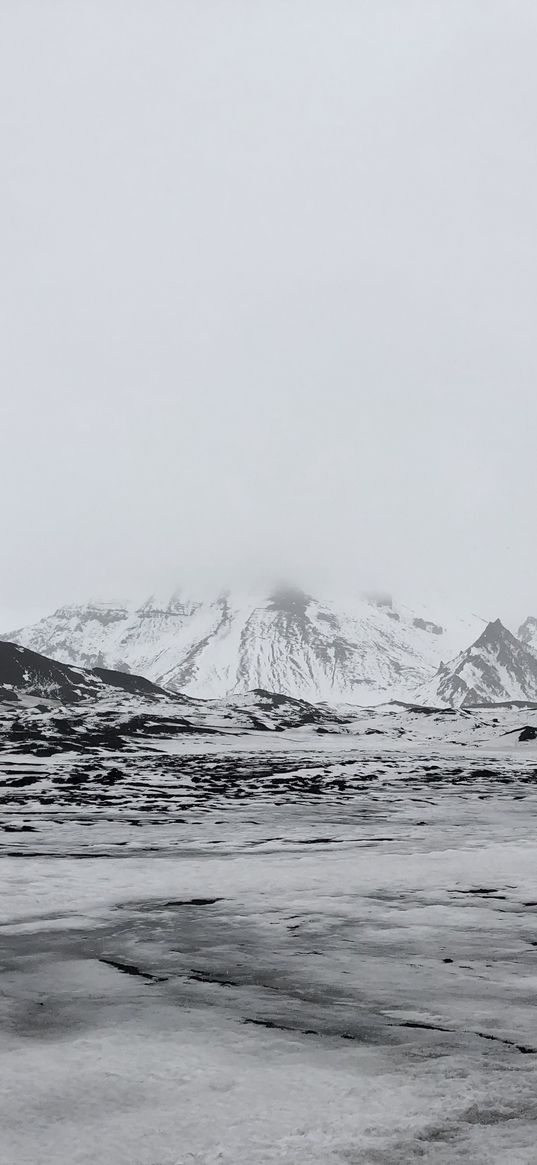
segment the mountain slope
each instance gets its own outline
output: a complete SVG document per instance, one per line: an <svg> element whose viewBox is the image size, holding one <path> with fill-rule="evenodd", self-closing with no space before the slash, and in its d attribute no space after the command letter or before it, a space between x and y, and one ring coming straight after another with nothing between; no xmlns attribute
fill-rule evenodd
<svg viewBox="0 0 537 1165"><path fill-rule="evenodd" d="M104 696L117 688L127 695L143 695L146 699L153 700L165 697L168 701L175 698L143 677L98 669L92 670L77 668L57 661L16 643L0 641L0 699L16 700L21 696L28 696L55 701L65 704L74 704Z"/></svg>
<svg viewBox="0 0 537 1165"><path fill-rule="evenodd" d="M442 664L433 680L418 689L415 697L422 702L437 703L460 707L487 702L497 702L515 700L535 700L537 696L537 657L498 620L488 625L476 641L449 663Z"/></svg>
<svg viewBox="0 0 537 1165"><path fill-rule="evenodd" d="M138 739L194 733L280 731L288 728L317 727L333 732L350 723L355 714L354 709L338 709L259 689L225 700L198 700L164 690L140 676L103 669L77 669L13 643L0 641L0 708L8 721L15 715L18 726L26 711L29 717L25 731L17 729L16 736L28 743L32 735L31 724L37 724L37 738L42 739L39 715L43 714L49 729L46 744L56 743L67 749L88 745L113 728L116 737Z"/></svg>
<svg viewBox="0 0 537 1165"><path fill-rule="evenodd" d="M102 682L94 675L50 659L13 642L0 642L0 694L5 698L11 698L21 694L56 700L66 703L77 703L86 697L96 695L103 687Z"/></svg>
<svg viewBox="0 0 537 1165"><path fill-rule="evenodd" d="M37 624L11 633L9 637L32 649L74 665L137 672L165 688L204 698L220 698L256 688L280 692L298 699L372 703L388 695L405 696L433 674L442 659L450 658L475 638L484 623L473 616L465 621L395 606L389 598L352 597L346 600L321 600L296 589L282 588L267 594L245 595L227 592L205 600L175 594L164 603L151 599L140 605L96 604L64 607Z"/></svg>

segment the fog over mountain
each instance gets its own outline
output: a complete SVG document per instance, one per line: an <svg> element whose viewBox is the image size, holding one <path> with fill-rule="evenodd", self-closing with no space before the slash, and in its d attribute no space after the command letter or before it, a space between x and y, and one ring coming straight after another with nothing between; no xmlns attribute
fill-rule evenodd
<svg viewBox="0 0 537 1165"><path fill-rule="evenodd" d="M203 600L194 595L179 594L150 598L140 606L94 604L64 607L34 626L12 630L5 638L57 660L86 668L103 667L138 673L169 689L198 697L222 697L259 688L302 699L375 703L385 698L411 698L417 686L432 678L440 663L465 649L484 630L482 620L461 618L438 610L397 608L388 595L368 600L350 597L344 605L320 600L296 589L284 588L269 593L252 595L228 592Z"/></svg>
<svg viewBox="0 0 537 1165"><path fill-rule="evenodd" d="M260 578L326 593L389 589L400 601L420 604L440 592L457 611L516 627L537 610L537 551L533 531L537 410L535 333L537 160L534 144L536 7L528 0L509 6L493 0L357 5L313 0L205 3L4 0L0 15L3 180L0 186L2 350L2 478L0 623L4 629L26 625L64 603L140 599L158 588L220 587Z"/></svg>

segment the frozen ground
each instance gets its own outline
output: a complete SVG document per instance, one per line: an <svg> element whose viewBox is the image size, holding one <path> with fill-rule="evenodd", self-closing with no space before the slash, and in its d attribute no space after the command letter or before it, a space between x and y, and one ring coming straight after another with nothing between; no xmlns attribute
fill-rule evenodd
<svg viewBox="0 0 537 1165"><path fill-rule="evenodd" d="M498 744L494 753L439 743L375 750L340 738L287 742L280 736L270 745L182 743L181 769L160 765L158 780L147 786L148 763L107 786L68 781L72 758L10 758L1 807L2 875L0 967L0 1121L3 1161L12 1165L405 1165L413 1164L534 1165L537 1161L537 767L535 751ZM26 764L32 783L18 784Z"/></svg>

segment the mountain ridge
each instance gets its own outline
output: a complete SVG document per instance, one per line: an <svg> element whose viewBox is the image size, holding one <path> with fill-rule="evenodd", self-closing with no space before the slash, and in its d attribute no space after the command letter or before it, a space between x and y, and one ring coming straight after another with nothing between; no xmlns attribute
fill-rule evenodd
<svg viewBox="0 0 537 1165"><path fill-rule="evenodd" d="M136 672L159 686L201 698L221 698L256 688L282 692L292 697L312 701L371 703L393 696L405 697L434 675L442 659L452 658L480 633L486 621L470 615L467 619L422 607L414 609L395 604L390 596L353 596L342 600L318 598L295 587L281 586L268 592L249 594L227 591L202 599L176 592L166 601L149 598L141 604L97 603L64 606L35 625L10 632L7 637L29 648L74 666Z"/></svg>
<svg viewBox="0 0 537 1165"><path fill-rule="evenodd" d="M537 656L519 639L503 625L500 618L490 622L474 642L450 661L441 664L434 678L416 690L420 699L454 707L477 706L485 702L525 701L537 699Z"/></svg>
<svg viewBox="0 0 537 1165"><path fill-rule="evenodd" d="M75 709L94 704L113 706L163 706L184 730L198 730L201 726L212 732L211 717L229 726L280 730L295 726L318 725L318 731L346 723L360 713L374 714L376 707L397 707L418 713L439 715L481 708L537 708L537 659L498 619L489 623L473 643L449 663L441 663L433 679L417 688L412 699L401 700L396 697L376 704L314 702L259 687L218 699L198 699L163 688L141 675L98 667L86 669L59 662L16 643L0 640L0 703L37 705L40 701Z"/></svg>

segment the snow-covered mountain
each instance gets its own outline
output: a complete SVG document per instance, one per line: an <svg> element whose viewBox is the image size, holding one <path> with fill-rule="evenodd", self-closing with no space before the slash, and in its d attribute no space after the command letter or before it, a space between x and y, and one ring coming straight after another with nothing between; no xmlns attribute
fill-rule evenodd
<svg viewBox="0 0 537 1165"><path fill-rule="evenodd" d="M452 658L479 634L486 622L474 616L465 619L423 609L413 610L396 604L387 596L365 598L361 596L342 601L319 599L291 587L253 596L226 592L210 599L189 598L178 592L164 602L151 598L140 605L92 603L64 607L35 625L7 633L4 637L58 660L86 668L101 667L137 672L165 688L204 698L218 698L259 688L313 701L372 703L389 696L403 699L434 674L442 660Z"/></svg>
<svg viewBox="0 0 537 1165"><path fill-rule="evenodd" d="M532 742L537 738L537 725L522 721L523 712L534 719L537 702L467 708L433 708L391 700L375 707L313 703L258 689L223 699L203 700L168 691L133 673L73 668L6 641L0 641L0 749L4 774L15 765L18 786L25 787L35 783L35 776L11 756L51 758L52 767L68 762L59 779L78 783L81 753L91 782L100 780L95 770L104 761L111 762L113 754L127 762L128 780L137 757L152 773L160 751L169 753L241 748L284 749L302 747L322 752L326 746L359 748L368 752L386 748L406 749L430 744L469 745L496 741L496 745ZM72 758L76 757L77 773L72 776ZM319 737L338 738L338 744L327 742ZM268 741L268 736L280 738L278 744Z"/></svg>
<svg viewBox="0 0 537 1165"><path fill-rule="evenodd" d="M517 636L527 649L537 655L537 618L534 616L528 616L518 629Z"/></svg>
<svg viewBox="0 0 537 1165"><path fill-rule="evenodd" d="M537 656L497 620L489 624L475 642L450 662L441 665L434 679L419 688L416 694L417 699L434 705L443 704L460 707L487 702L496 702L516 700L537 700Z"/></svg>

